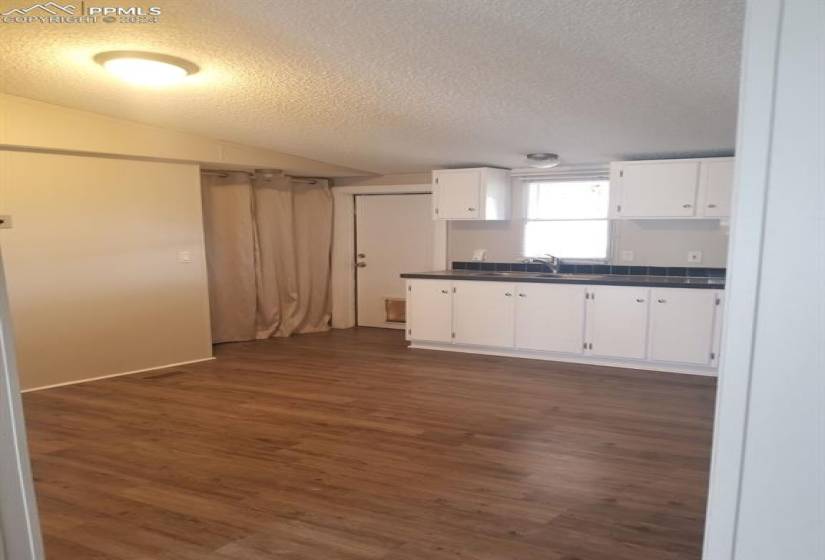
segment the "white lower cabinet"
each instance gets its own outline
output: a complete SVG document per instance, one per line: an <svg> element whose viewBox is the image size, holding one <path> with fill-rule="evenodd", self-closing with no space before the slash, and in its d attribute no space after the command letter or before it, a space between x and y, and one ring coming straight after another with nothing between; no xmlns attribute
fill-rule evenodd
<svg viewBox="0 0 825 560"><path fill-rule="evenodd" d="M516 349L582 354L583 350L586 287L579 285L521 283L516 285L515 340Z"/></svg>
<svg viewBox="0 0 825 560"><path fill-rule="evenodd" d="M714 317L716 312L718 296L715 291L690 289L667 288L651 290L649 342L649 360L705 365L710 365L713 360Z"/></svg>
<svg viewBox="0 0 825 560"><path fill-rule="evenodd" d="M710 373L717 364L720 327L722 322L720 301L724 294L721 290L511 282L414 279L408 281L407 319L408 339L435 347L448 347L473 352L473 347L486 347L481 352L499 349L503 354L536 357L546 352L548 359L586 361L678 371Z"/></svg>
<svg viewBox="0 0 825 560"><path fill-rule="evenodd" d="M512 348L514 344L514 333L515 285L501 282L465 281L463 282L453 282L453 322L454 342L458 344L466 344Z"/></svg>
<svg viewBox="0 0 825 560"><path fill-rule="evenodd" d="M452 282L448 280L423 280L411 280L407 282L408 294L406 305L407 333L407 339L433 342L452 342Z"/></svg>
<svg viewBox="0 0 825 560"><path fill-rule="evenodd" d="M649 295L651 289L620 286L589 286L588 291L588 299L586 325L587 354L596 356L635 359L645 359L646 353Z"/></svg>

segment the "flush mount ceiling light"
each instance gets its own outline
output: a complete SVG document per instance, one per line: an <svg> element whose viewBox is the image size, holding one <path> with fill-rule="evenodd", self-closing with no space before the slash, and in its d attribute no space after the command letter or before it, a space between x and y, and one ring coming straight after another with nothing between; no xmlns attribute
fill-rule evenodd
<svg viewBox="0 0 825 560"><path fill-rule="evenodd" d="M557 166L559 163L559 158L557 154L551 153L531 153L525 155L526 162L529 167L538 168L551 168Z"/></svg>
<svg viewBox="0 0 825 560"><path fill-rule="evenodd" d="M94 60L109 72L121 79L130 83L141 85L156 86L168 85L179 81L190 75L199 71L199 67L191 62L174 56L157 53L137 51L108 51L94 55Z"/></svg>

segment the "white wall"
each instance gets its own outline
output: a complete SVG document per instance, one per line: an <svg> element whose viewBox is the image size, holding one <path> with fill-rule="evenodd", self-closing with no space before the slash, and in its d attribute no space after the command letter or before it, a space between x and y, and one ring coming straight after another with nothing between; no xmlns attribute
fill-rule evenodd
<svg viewBox="0 0 825 560"><path fill-rule="evenodd" d="M615 220L612 225L611 263L628 265L726 267L728 241L727 228L722 226L718 220L653 220L641 221ZM520 181L514 181L513 198L514 220L500 222L455 221L450 223L448 256L450 260L470 260L474 249L481 248L487 249L487 259L491 261L513 261L522 258L524 220L520 216L523 200L524 189ZM703 254L703 261L699 264L687 263L687 253L692 250L700 250ZM622 250L631 250L635 253L633 262L620 261Z"/></svg>
<svg viewBox="0 0 825 560"><path fill-rule="evenodd" d="M682 266L725 267L727 259L728 233L718 220L651 220L647 221L616 221L613 227L613 237L611 261L616 264L659 266ZM474 249L481 248L487 249L487 260L492 261L515 261L522 258L524 220L519 217L522 200L523 189L519 188L520 182L516 180L513 192L514 219L506 221L487 222L481 221L453 221L448 224L448 260L470 260ZM432 176L428 173L412 173L364 178L356 177L336 180L336 186L359 185L397 185L430 183ZM703 254L703 262L698 264L687 263L687 251L700 250ZM619 256L624 249L634 250L634 262L619 261Z"/></svg>
<svg viewBox="0 0 825 560"><path fill-rule="evenodd" d="M0 214L12 214L14 228L0 230L17 345L21 387L27 389L211 357L211 343L201 208L200 179L197 165L36 153L0 151ZM189 251L192 263L177 263L178 251Z"/></svg>
<svg viewBox="0 0 825 560"><path fill-rule="evenodd" d="M704 560L822 560L825 556L825 279L825 62L825 4L820 0L749 0L746 17L736 182L725 330L721 359Z"/></svg>

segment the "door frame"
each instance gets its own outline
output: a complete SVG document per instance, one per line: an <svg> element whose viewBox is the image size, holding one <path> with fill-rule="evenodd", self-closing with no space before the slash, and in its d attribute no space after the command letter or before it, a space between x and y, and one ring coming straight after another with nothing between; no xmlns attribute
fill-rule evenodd
<svg viewBox="0 0 825 560"><path fill-rule="evenodd" d="M22 560L43 560L44 554L37 505L34 492L19 385L6 284L1 251L0 252L0 534L0 546L4 547L0 552L0 559L6 553L9 559Z"/></svg>
<svg viewBox="0 0 825 560"><path fill-rule="evenodd" d="M334 211L333 239L331 269L332 327L342 329L356 327L356 289L355 272L355 196L374 194L432 194L432 184L416 184L414 185L393 185L333 187ZM447 222L443 220L433 220L433 237L434 241L432 266L435 271L447 268Z"/></svg>

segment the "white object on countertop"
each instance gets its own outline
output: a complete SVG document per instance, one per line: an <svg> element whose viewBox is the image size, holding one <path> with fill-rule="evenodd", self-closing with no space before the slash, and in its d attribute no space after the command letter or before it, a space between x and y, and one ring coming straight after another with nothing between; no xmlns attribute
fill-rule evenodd
<svg viewBox="0 0 825 560"><path fill-rule="evenodd" d="M473 252L472 261L477 261L481 262L486 260L486 249L475 249Z"/></svg>

